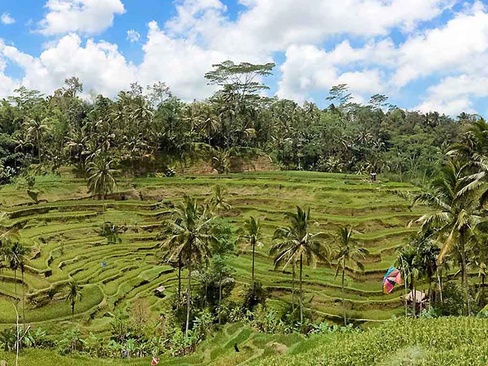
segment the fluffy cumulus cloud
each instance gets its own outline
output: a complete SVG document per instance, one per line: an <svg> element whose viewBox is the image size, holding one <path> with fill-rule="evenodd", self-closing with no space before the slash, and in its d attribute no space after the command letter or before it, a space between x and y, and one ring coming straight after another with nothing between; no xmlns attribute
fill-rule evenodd
<svg viewBox="0 0 488 366"><path fill-rule="evenodd" d="M230 15L227 0L171 0L175 16L164 23L148 19L144 36L134 29L127 31L126 40L141 47L141 60L137 65L129 62L116 44L90 38L101 33L113 24L115 16L125 12L122 0L47 0L45 16L38 29L49 41L47 48L36 58L10 45L0 44L0 92L18 84L19 80L4 80L7 63L13 63L24 69L23 84L48 92L60 86L65 78L76 74L88 88L111 95L137 81L144 85L161 80L167 83L175 94L186 100L208 97L213 91L204 78L211 65L228 59L261 63L284 59L277 67L276 91L279 96L301 101L321 98L322 102L331 86L346 82L358 101L365 101L371 94L382 93L399 98L398 104L427 111L435 109L451 114L476 110L476 101L488 97L488 9L484 2L475 0L409 0L407 6L404 0L342 0L340 6L333 0L232 0L241 4L241 12ZM402 98L407 88L415 88L407 93L411 98ZM425 85L425 89L419 89L418 84Z"/></svg>
<svg viewBox="0 0 488 366"><path fill-rule="evenodd" d="M1 51L5 58L23 68L25 73L22 82L24 86L46 92L51 92L62 85L66 77L73 76L79 77L88 88L104 94L113 95L121 89L126 89L129 84L137 80L137 68L126 61L119 51L116 45L105 42L95 42L91 40L83 42L77 34L69 34L60 39L55 45L42 52L40 56L36 58L22 52L13 46L2 45Z"/></svg>
<svg viewBox="0 0 488 366"><path fill-rule="evenodd" d="M47 10L45 17L39 24L41 33L45 35L54 35L65 34L71 32L79 32L85 34L96 34L103 31L112 25L115 14L121 14L125 12L124 6L120 0L48 0L45 6Z"/></svg>
<svg viewBox="0 0 488 366"><path fill-rule="evenodd" d="M16 22L15 20L9 13L5 12L0 16L0 20L2 24L7 25L11 25L15 23Z"/></svg>

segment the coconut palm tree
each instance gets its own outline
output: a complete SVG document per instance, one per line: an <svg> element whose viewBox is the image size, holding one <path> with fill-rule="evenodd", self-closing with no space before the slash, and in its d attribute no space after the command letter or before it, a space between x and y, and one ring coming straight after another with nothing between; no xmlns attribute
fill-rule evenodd
<svg viewBox="0 0 488 366"><path fill-rule="evenodd" d="M400 270L403 275L405 287L405 316L407 316L407 303L406 299L407 295L407 286L415 295L415 279L418 275L418 271L416 263L416 259L417 253L416 248L410 245L406 245L401 248L399 254L395 263L395 266ZM413 300L412 313L414 317L415 315L416 306L415 302L416 296L413 296Z"/></svg>
<svg viewBox="0 0 488 366"><path fill-rule="evenodd" d="M415 260L415 263L419 272L419 275L425 277L428 282L428 296L430 300L429 305L430 307L433 301L432 280L434 276L437 272L437 258L439 254L440 250L438 246L431 240L430 235L425 237L420 237L414 241L414 245L416 249L417 253Z"/></svg>
<svg viewBox="0 0 488 366"><path fill-rule="evenodd" d="M219 185L216 185L213 190L213 194L210 200L210 204L212 208L217 210L218 214L221 210L230 210L232 207L228 202L226 198L227 194L227 190Z"/></svg>
<svg viewBox="0 0 488 366"><path fill-rule="evenodd" d="M42 164L41 151L41 147L44 135L48 128L47 124L45 119L41 119L41 116L36 116L28 120L27 119L26 128L27 126L26 135L26 140L30 141L36 146L38 154L38 162Z"/></svg>
<svg viewBox="0 0 488 366"><path fill-rule="evenodd" d="M304 210L297 206L297 213L287 213L286 215L290 222L289 226L279 228L275 230L273 239L279 241L270 249L270 254L274 256L274 260L275 268L281 266L284 268L291 264L298 264L299 268L299 294L300 322L303 322L303 293L302 289L303 277L303 265L304 261L308 265L312 264L315 267L318 261L328 262L330 252L329 248L324 246L322 242L318 240L325 235L322 233L311 233L310 228L311 224L310 209Z"/></svg>
<svg viewBox="0 0 488 366"><path fill-rule="evenodd" d="M88 180L88 189L91 194L99 199L105 199L106 195L113 192L113 191L116 186L116 182L114 176L115 170L111 168L113 161L103 157L97 159L89 164L87 171L90 174Z"/></svg>
<svg viewBox="0 0 488 366"><path fill-rule="evenodd" d="M67 285L68 292L66 297L66 301L70 303L71 308L72 316L74 316L75 308L75 304L80 301L82 300L82 286L78 284L79 283L75 280L71 280Z"/></svg>
<svg viewBox="0 0 488 366"><path fill-rule="evenodd" d="M187 314L186 319L185 334L188 335L189 329L191 305L191 278L193 265L198 264L207 263L212 254L210 248L210 244L214 243L217 239L213 236L211 228L213 217L206 212L204 207L199 205L195 199L185 195L184 201L178 205L173 214L174 220L172 223L172 233L162 245L162 249L171 252L170 257L179 260L184 263L188 271L187 304Z"/></svg>
<svg viewBox="0 0 488 366"><path fill-rule="evenodd" d="M103 157L89 163L87 171L89 175L87 183L88 187L88 192L97 197L97 198L102 200L102 211L104 220L105 222L105 205L104 201L107 194L112 193L116 186L116 182L114 176L115 170L111 168L113 161Z"/></svg>
<svg viewBox="0 0 488 366"><path fill-rule="evenodd" d="M251 279L251 283L254 289L255 277L255 255L256 247L260 247L263 245L261 241L262 235L260 220L255 218L251 216L250 218L245 221L244 226L244 230L242 230L242 234L238 240L245 243L246 246L249 245L252 251L252 258Z"/></svg>
<svg viewBox="0 0 488 366"><path fill-rule="evenodd" d="M439 177L433 180L430 190L417 196L412 204L424 203L431 207L434 211L421 216L417 221L420 225L423 232L433 231L435 239L440 244L440 250L437 262L441 263L448 254L452 254L458 263L462 277L462 283L466 307L466 315L472 311L468 294L468 253L476 238L476 228L485 220L480 214L480 206L479 195L470 175L466 174L466 166L460 165L457 161L449 160L442 168Z"/></svg>
<svg viewBox="0 0 488 366"><path fill-rule="evenodd" d="M24 292L24 275L26 256L30 253L30 249L25 247L17 241L8 246L3 249L3 255L6 260L10 269L14 271L14 292L16 300L17 298L17 271L20 270L22 277L22 296L23 320L25 323L25 315Z"/></svg>
<svg viewBox="0 0 488 366"><path fill-rule="evenodd" d="M369 252L365 248L361 247L358 241L353 236L353 230L351 226L346 226L339 229L335 239L336 245L336 250L334 254L334 258L337 262L336 272L335 276L337 277L340 272L342 273L341 278L342 303L343 307L343 315L344 325L347 325L344 290L345 286L345 272L348 267L352 267L355 271L357 269L364 271L364 266L361 262Z"/></svg>

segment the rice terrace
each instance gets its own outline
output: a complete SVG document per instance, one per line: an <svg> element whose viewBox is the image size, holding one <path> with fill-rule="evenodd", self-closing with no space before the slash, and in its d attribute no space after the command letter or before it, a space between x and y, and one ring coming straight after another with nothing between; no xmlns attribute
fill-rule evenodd
<svg viewBox="0 0 488 366"><path fill-rule="evenodd" d="M24 274L25 292L29 305L25 313L27 322L42 322L61 330L64 320L68 325L72 322L69 304L50 295L73 278L84 286L83 299L75 310L76 319L89 321L88 330L109 331L109 319L103 316L116 304L123 309L129 307L137 298L147 298L156 312L164 301L154 295L155 288L163 285L167 295L175 293L177 283L176 270L167 265L161 264L156 255L161 241L158 237L162 219L171 215L171 207L177 204L186 193L203 200L211 197L213 186L219 185L227 190L230 209L222 212L223 220L236 227L241 227L246 219L253 216L261 219L263 230L262 246L256 250L256 276L271 292L273 299L289 302L291 293L291 275L274 269L273 260L268 255L274 230L279 227L284 219L284 212L293 211L296 200L311 207L313 219L321 230L331 231L342 225L351 224L360 232L359 237L369 249L364 274L347 273L346 286L349 317L363 321L383 320L402 313L403 309L397 293L384 297L381 285L382 277L395 258L395 251L416 228L406 228L407 222L420 214L408 210L408 202L396 195L396 190L409 191L415 190L410 184L388 183L370 184L364 177L346 175L297 172L261 172L218 176L211 175L134 179L118 188L122 194L126 188L128 200L107 200L103 202L89 198L83 180L50 176L42 177L38 185L43 202L33 206L24 191L11 186L2 189L0 199L9 217L3 224L7 227L19 225L22 238L34 248ZM304 277L307 284L304 295L306 306L340 322L342 311L340 301L341 283L331 268L320 266L315 270L306 268ZM236 270L237 292L250 281L251 256L248 250L241 254L229 256L225 260ZM123 228L119 236L120 242L111 245L99 232L104 220ZM1 273L3 295L15 297L15 274L5 271ZM1 323L15 323L15 315L8 301L3 300ZM143 199L135 199L134 192Z"/></svg>
<svg viewBox="0 0 488 366"><path fill-rule="evenodd" d="M0 366L177 365L369 366L373 365L488 366L488 125L487 118L488 3L478 0L352 0L340 2L329 0L66 0L22 1L0 1Z"/></svg>

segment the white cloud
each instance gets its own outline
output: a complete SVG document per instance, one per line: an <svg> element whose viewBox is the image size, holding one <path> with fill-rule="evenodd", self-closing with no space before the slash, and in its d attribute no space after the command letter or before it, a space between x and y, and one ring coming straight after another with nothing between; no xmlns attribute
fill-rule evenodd
<svg viewBox="0 0 488 366"><path fill-rule="evenodd" d="M435 110L443 112L447 114L456 115L462 112L475 112L472 100L475 98L488 98L488 71L485 75L465 74L453 77L447 77L443 79L437 84L428 88L427 98L416 108L422 111L427 112Z"/></svg>
<svg viewBox="0 0 488 366"><path fill-rule="evenodd" d="M40 33L50 36L55 35L66 34L72 32L79 32L85 34L97 34L112 26L115 14L123 14L125 11L124 6L120 0L48 0L45 6L47 9L47 13L44 18L40 23Z"/></svg>
<svg viewBox="0 0 488 366"><path fill-rule="evenodd" d="M410 0L407 7L404 0L343 0L339 7L336 0L246 0L240 2L248 8L242 12L236 22L230 22L225 15L225 7L220 0L182 0L178 8L178 16L167 25L170 31L180 35L203 38L213 49L231 53L240 51L257 53L266 52L283 51L293 44L319 44L329 37L346 33L364 38L379 35L386 35L391 28L398 27L407 30L412 29L417 23L434 18L453 5L454 0Z"/></svg>
<svg viewBox="0 0 488 366"><path fill-rule="evenodd" d="M422 98L417 107L422 110L439 109L449 113L458 113L461 109L472 110L475 98L488 98L488 92L484 86L488 84L488 11L481 1L465 6L456 13L444 13L450 20L436 27L432 24L444 20L438 16L461 0L409 0L407 7L404 0L342 0L340 6L332 0L235 0L245 7L232 21L223 0L175 0L176 16L164 24L153 21L148 24L148 35L141 43L141 34L132 28L127 33L127 41L142 44L142 63L133 66L113 43L81 38L99 33L112 25L115 15L125 13L122 0L46 0L47 14L40 24L40 33L58 36L50 39L39 57L28 55L13 47L0 44L0 58L18 64L25 72L22 82L27 86L49 92L61 85L67 76L79 76L87 90L93 89L112 96L121 89L127 89L132 81L137 81L144 85L159 81L167 82L174 94L186 100L205 98L215 90L206 84L204 74L211 69L211 65L227 59L257 63L271 62L276 52L285 52L285 61L279 66L282 78L278 82L278 96L303 101L314 95L326 95L330 87L345 82L360 102L375 93L396 94L412 81L424 77L435 77L439 82L425 91L417 91ZM402 44L394 43L389 32L400 30L408 39ZM423 23L428 29L418 28L419 23L435 19L434 23ZM0 84L6 67L0 68ZM16 81L3 83L12 86Z"/></svg>
<svg viewBox="0 0 488 366"><path fill-rule="evenodd" d="M488 14L485 8L480 2L476 2L472 7L463 12L458 14L443 27L428 30L421 34L416 35L407 40L399 49L398 69L394 78L394 82L401 87L413 80L434 73L449 72L472 69L473 63L488 52Z"/></svg>
<svg viewBox="0 0 488 366"><path fill-rule="evenodd" d="M290 46L286 52L286 59L281 67L282 79L279 83L278 96L301 101L307 100L311 93L319 91L324 93L324 99L331 86L346 83L354 94L359 97L364 95L368 97L373 94L384 92L386 87L384 77L376 66L382 63L386 65L391 63L390 59L393 45L388 41L372 42L359 49L353 49L347 40L337 46L333 51L327 52L313 45L298 45ZM342 70L342 66L348 65L350 68L352 63L361 63L361 70L348 71Z"/></svg>
<svg viewBox="0 0 488 366"><path fill-rule="evenodd" d="M0 54L0 98L4 98L11 95L12 91L20 85L20 81L14 79L6 75L5 73L7 65L7 59ZM4 42L0 39L0 48L4 46Z"/></svg>
<svg viewBox="0 0 488 366"><path fill-rule="evenodd" d="M5 25L11 25L15 23L17 21L8 13L4 12L0 17L0 21Z"/></svg>
<svg viewBox="0 0 488 366"><path fill-rule="evenodd" d="M159 80L167 83L175 94L186 100L199 99L211 95L212 89L206 86L206 81L203 74L211 69L211 65L223 61L227 56L217 51L207 50L185 39L171 39L164 31L160 30L156 22L151 22L149 26L148 39L147 43L143 47L144 53L144 57L143 61L139 67L139 79L144 85L152 83Z"/></svg>
<svg viewBox="0 0 488 366"><path fill-rule="evenodd" d="M28 88L38 89L43 92L49 93L62 85L66 77L77 76L85 84L86 90L92 90L112 96L121 90L127 89L130 83L137 80L137 68L125 60L118 50L117 46L106 42L96 42L89 40L84 44L77 34L69 34L60 39L56 45L46 50L37 58L23 53L13 46L3 46L0 50L3 55L11 61L22 67L25 73L21 83Z"/></svg>
<svg viewBox="0 0 488 366"><path fill-rule="evenodd" d="M135 30L132 29L127 31L127 40L132 43L137 43L140 39L141 36L140 33Z"/></svg>

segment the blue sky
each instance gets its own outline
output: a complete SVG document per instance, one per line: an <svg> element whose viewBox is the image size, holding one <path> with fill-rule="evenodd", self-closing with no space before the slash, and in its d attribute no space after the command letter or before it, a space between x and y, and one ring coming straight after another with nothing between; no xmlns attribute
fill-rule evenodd
<svg viewBox="0 0 488 366"><path fill-rule="evenodd" d="M260 63L273 61L277 64L274 75L265 81L270 85L270 94L303 102L309 99L324 107L328 90L335 84L347 83L358 102L367 102L370 96L377 93L388 95L391 102L405 108L426 111L437 110L454 116L462 111L487 115L488 104L488 7L485 1L423 0L342 0L340 8L335 0L39 0L3 0L0 5L0 97L7 96L21 84L48 93L61 86L65 77L78 76L85 85L85 95L103 93L112 96L136 81L145 86L158 81L166 82L174 93L185 100L204 99L215 91L206 84L203 74L214 64L227 59Z"/></svg>

